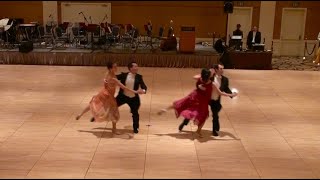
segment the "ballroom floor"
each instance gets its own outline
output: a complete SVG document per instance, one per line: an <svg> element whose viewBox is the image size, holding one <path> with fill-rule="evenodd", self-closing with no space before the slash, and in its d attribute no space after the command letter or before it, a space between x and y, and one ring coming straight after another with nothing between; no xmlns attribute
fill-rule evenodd
<svg viewBox="0 0 320 180"><path fill-rule="evenodd" d="M179 133L177 128L183 118L176 119L172 111L159 117L155 112L189 93L195 87L192 77L200 69L148 68L139 68L149 89L147 94L141 96L140 121L140 134L132 134L132 119L127 106L120 107L121 119L118 125L120 135L111 135L111 124L89 122L90 114L86 114L82 119L76 122L75 117L87 104L91 98L102 86L102 79L106 69L102 67L84 67L0 65L0 178L320 178L320 96L319 71L302 71L280 70L273 71L237 70L225 70L225 74L230 80L230 86L238 89L240 94L234 99L222 98L223 109L220 114L221 131L218 138L211 136L211 118L204 126L204 138L199 138L193 133L197 126L187 125L184 132ZM118 71L126 71L126 67L120 67Z"/></svg>

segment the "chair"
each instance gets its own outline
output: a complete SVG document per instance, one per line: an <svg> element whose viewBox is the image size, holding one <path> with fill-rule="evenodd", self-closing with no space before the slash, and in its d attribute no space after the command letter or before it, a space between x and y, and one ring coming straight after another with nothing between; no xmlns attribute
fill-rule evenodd
<svg viewBox="0 0 320 180"><path fill-rule="evenodd" d="M64 48L66 47L66 43L69 41L69 37L68 34L63 33L63 31L61 27L56 27L53 32L54 34L54 49L62 47ZM58 44L61 43L61 45Z"/></svg>
<svg viewBox="0 0 320 180"><path fill-rule="evenodd" d="M76 48L77 48L81 41L82 40L86 38L86 36L81 34L80 31L80 27L72 27L72 29L71 27L73 36L72 43L73 45L75 42Z"/></svg>
<svg viewBox="0 0 320 180"><path fill-rule="evenodd" d="M46 48L48 44L52 44L54 43L54 39L52 29L53 31L52 27L49 31L49 32L48 34L45 30L45 27L43 26L38 26L37 30L38 28L39 37L38 42L40 43L40 47L42 46L41 43L44 42L45 42L45 46Z"/></svg>

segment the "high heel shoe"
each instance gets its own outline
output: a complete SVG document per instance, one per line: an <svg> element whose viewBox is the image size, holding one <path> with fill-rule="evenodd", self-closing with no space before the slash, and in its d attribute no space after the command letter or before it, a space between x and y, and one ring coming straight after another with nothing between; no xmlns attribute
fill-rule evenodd
<svg viewBox="0 0 320 180"><path fill-rule="evenodd" d="M90 122L94 122L95 120L95 118L93 116L90 121Z"/></svg>
<svg viewBox="0 0 320 180"><path fill-rule="evenodd" d="M112 129L112 134L116 135L120 135L120 134L119 131L118 133L116 129Z"/></svg>
<svg viewBox="0 0 320 180"><path fill-rule="evenodd" d="M162 109L156 114L161 115L166 112L168 111L166 109Z"/></svg>

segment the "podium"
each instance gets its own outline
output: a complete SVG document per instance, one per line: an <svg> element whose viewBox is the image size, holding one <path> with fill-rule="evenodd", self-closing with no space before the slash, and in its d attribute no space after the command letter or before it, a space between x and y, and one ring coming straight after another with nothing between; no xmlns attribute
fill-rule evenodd
<svg viewBox="0 0 320 180"><path fill-rule="evenodd" d="M186 53L194 53L195 51L195 41L196 37L195 32L195 27L191 27L183 26L181 28L179 44L179 52Z"/></svg>

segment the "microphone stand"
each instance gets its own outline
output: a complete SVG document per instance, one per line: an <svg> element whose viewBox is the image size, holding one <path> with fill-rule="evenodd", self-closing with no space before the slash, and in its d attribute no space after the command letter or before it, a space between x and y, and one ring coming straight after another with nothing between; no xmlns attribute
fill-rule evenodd
<svg viewBox="0 0 320 180"><path fill-rule="evenodd" d="M89 25L89 23L86 17L83 12L79 13L82 14L84 18L84 21L88 23Z"/></svg>
<svg viewBox="0 0 320 180"><path fill-rule="evenodd" d="M101 24L107 17L107 13L102 20L99 24Z"/></svg>
<svg viewBox="0 0 320 180"><path fill-rule="evenodd" d="M82 14L84 18L84 21L87 22L88 25L89 23L86 17L83 12L80 12L80 14ZM87 43L88 41L88 35L86 35L87 37ZM86 32L86 34L87 34L87 33Z"/></svg>

